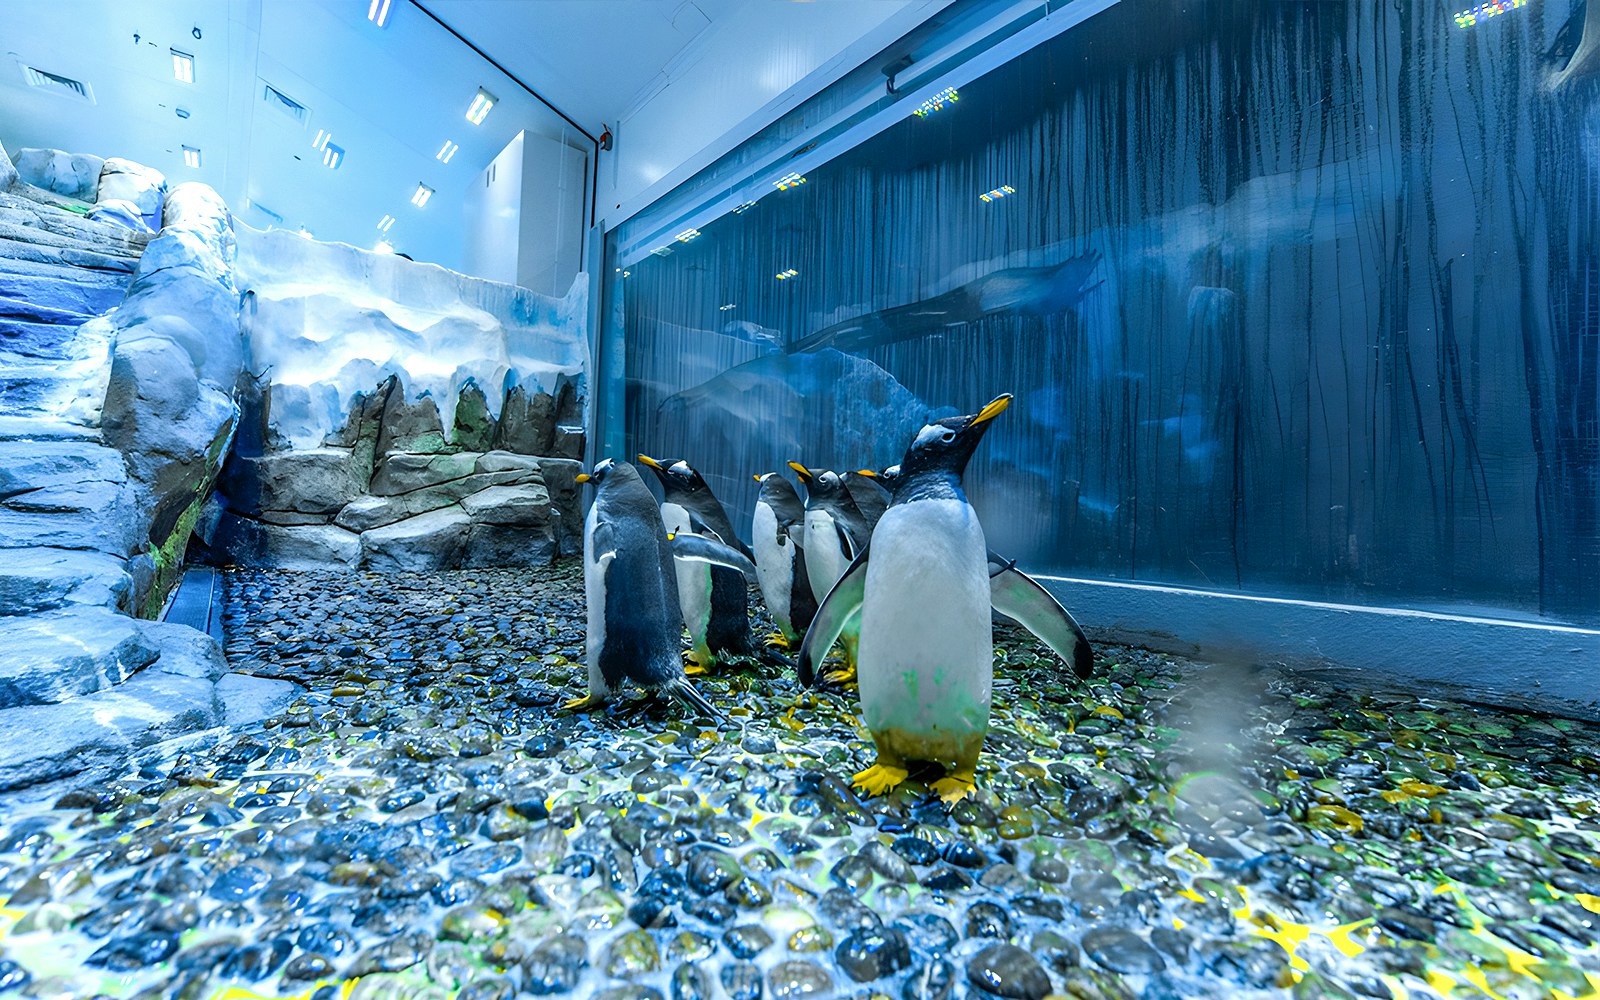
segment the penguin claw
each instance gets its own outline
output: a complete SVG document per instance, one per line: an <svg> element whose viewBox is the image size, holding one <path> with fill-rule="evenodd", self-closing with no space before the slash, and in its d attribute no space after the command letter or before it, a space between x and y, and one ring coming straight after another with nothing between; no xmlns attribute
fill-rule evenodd
<svg viewBox="0 0 1600 1000"><path fill-rule="evenodd" d="M949 805L955 804L976 791L975 779L969 773L953 772L934 782L930 789L939 796L942 801Z"/></svg>
<svg viewBox="0 0 1600 1000"><path fill-rule="evenodd" d="M790 638L780 631L776 631L766 635L765 640L768 645L786 652L791 652L794 648L793 642Z"/></svg>
<svg viewBox="0 0 1600 1000"><path fill-rule="evenodd" d="M908 775L907 769L880 764L875 765L855 775L850 784L870 796L884 794L905 781Z"/></svg>
<svg viewBox="0 0 1600 1000"><path fill-rule="evenodd" d="M581 712L589 712L597 710L603 707L605 703L603 699L596 698L592 693L581 698L574 698L562 704L562 710Z"/></svg>
<svg viewBox="0 0 1600 1000"><path fill-rule="evenodd" d="M829 685L844 687L857 684L857 673L854 665L847 665L839 669L828 672L823 675L823 681Z"/></svg>

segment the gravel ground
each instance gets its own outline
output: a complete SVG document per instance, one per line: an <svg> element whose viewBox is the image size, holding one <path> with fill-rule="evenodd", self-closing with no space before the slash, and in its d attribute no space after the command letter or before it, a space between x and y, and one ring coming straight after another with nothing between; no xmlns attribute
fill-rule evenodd
<svg viewBox="0 0 1600 1000"><path fill-rule="evenodd" d="M285 715L39 808L0 817L0 994L40 997L505 997L522 994L622 998L1041 997L1582 997L1600 993L1600 726L1317 682L1269 669L1194 663L1127 648L1101 647L1102 675L1082 685L1025 634L997 629L996 706L974 797L948 810L914 780L887 798L860 800L846 782L874 756L847 693L807 693L769 667L722 674L697 683L733 720L719 729L670 702L638 699L586 717L555 714L559 700L583 693L581 576L571 561L552 570L363 575L238 571L228 578L228 654L236 670L300 681L309 691Z"/></svg>

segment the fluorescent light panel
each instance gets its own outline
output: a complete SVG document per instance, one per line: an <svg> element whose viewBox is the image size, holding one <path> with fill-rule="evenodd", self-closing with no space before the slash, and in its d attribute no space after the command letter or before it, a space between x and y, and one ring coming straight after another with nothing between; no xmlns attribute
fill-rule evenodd
<svg viewBox="0 0 1600 1000"><path fill-rule="evenodd" d="M791 172L773 183L778 190L783 191L797 187L806 183L806 178L796 172Z"/></svg>
<svg viewBox="0 0 1600 1000"><path fill-rule="evenodd" d="M792 279L799 276L799 272L791 268L778 273L775 277L780 281Z"/></svg>
<svg viewBox="0 0 1600 1000"><path fill-rule="evenodd" d="M185 166L192 169L199 168L201 164L201 151L197 148L185 146L182 149L183 158Z"/></svg>
<svg viewBox="0 0 1600 1000"><path fill-rule="evenodd" d="M313 148L321 151L331 138L331 132L321 129L319 129L313 142Z"/></svg>
<svg viewBox="0 0 1600 1000"><path fill-rule="evenodd" d="M172 48L171 52L173 63L174 78L179 82L189 84L194 82L194 56Z"/></svg>
<svg viewBox="0 0 1600 1000"><path fill-rule="evenodd" d="M341 165L345 155L345 149L330 142L323 145L323 164L331 169L337 169Z"/></svg>
<svg viewBox="0 0 1600 1000"><path fill-rule="evenodd" d="M367 18L381 28L385 26L390 8L391 0L371 0Z"/></svg>
<svg viewBox="0 0 1600 1000"><path fill-rule="evenodd" d="M449 163L451 158L455 155L459 147L456 143L447 140L436 155L436 159L444 163Z"/></svg>
<svg viewBox="0 0 1600 1000"><path fill-rule="evenodd" d="M676 235L675 239L679 242L686 243L690 242L702 234L696 229L690 228Z"/></svg>
<svg viewBox="0 0 1600 1000"><path fill-rule="evenodd" d="M718 307L719 311L727 312L736 308L736 304L730 303Z"/></svg>
<svg viewBox="0 0 1600 1000"><path fill-rule="evenodd" d="M394 247L386 240L380 239L374 246L374 252L385 254L394 254Z"/></svg>
<svg viewBox="0 0 1600 1000"><path fill-rule="evenodd" d="M981 201L987 203L999 200L1016 193L1016 189L1009 185L1004 185L979 195Z"/></svg>
<svg viewBox="0 0 1600 1000"><path fill-rule="evenodd" d="M380 221L377 227L380 232L387 233L396 221L394 217L385 214Z"/></svg>
<svg viewBox="0 0 1600 1000"><path fill-rule="evenodd" d="M915 110L914 114L919 117L926 117L935 112L943 109L946 103L953 103L959 100L959 92L952 88L946 88L924 102Z"/></svg>
<svg viewBox="0 0 1600 1000"><path fill-rule="evenodd" d="M424 184L419 183L418 187L410 199L412 204L420 208L424 207L434 192L434 189Z"/></svg>
<svg viewBox="0 0 1600 1000"><path fill-rule="evenodd" d="M466 114L466 119L473 124L477 125L482 123L498 99L480 87Z"/></svg>

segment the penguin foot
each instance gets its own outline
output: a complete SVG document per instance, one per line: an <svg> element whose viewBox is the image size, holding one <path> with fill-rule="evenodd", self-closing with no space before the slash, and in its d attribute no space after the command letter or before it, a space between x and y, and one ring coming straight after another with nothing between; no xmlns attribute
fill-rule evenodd
<svg viewBox="0 0 1600 1000"><path fill-rule="evenodd" d="M932 783L931 788L946 804L953 805L976 791L975 776L971 770L957 770Z"/></svg>
<svg viewBox="0 0 1600 1000"><path fill-rule="evenodd" d="M685 674L689 676L700 676L709 673L710 658L703 658L694 650L686 650L683 654L685 665Z"/></svg>
<svg viewBox="0 0 1600 1000"><path fill-rule="evenodd" d="M776 631L766 635L765 640L766 644L786 652L791 652L794 648L793 642L790 638L780 631Z"/></svg>
<svg viewBox="0 0 1600 1000"><path fill-rule="evenodd" d="M828 672L823 675L823 680L826 684L840 686L853 685L857 683L857 672L853 664L847 664L839 669Z"/></svg>
<svg viewBox="0 0 1600 1000"><path fill-rule="evenodd" d="M578 712L589 712L598 710L604 707L605 699L595 697L592 693L581 698L575 698L566 702L561 706L563 710L568 710Z"/></svg>
<svg viewBox="0 0 1600 1000"><path fill-rule="evenodd" d="M851 785L870 796L884 794L905 781L909 772L903 768L886 765L879 763L855 775L852 779Z"/></svg>

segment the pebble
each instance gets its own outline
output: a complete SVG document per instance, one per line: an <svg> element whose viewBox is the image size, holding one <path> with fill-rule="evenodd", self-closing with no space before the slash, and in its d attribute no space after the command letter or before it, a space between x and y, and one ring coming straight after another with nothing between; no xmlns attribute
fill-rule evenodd
<svg viewBox="0 0 1600 1000"><path fill-rule="evenodd" d="M1031 954L1016 946L1007 944L993 944L974 955L967 963L966 972L968 982L986 993L1009 1000L1041 1000L1051 992L1050 977Z"/></svg>
<svg viewBox="0 0 1600 1000"><path fill-rule="evenodd" d="M1081 943L1085 953L1101 966L1115 972L1149 974L1164 971L1166 964L1160 954L1145 940L1132 932L1122 928L1100 927L1085 933Z"/></svg>
<svg viewBox="0 0 1600 1000"><path fill-rule="evenodd" d="M911 964L911 951L905 936L897 929L890 927L869 929L855 933L844 939L837 947L834 954L841 968L856 982L869 982L891 975Z"/></svg>
<svg viewBox="0 0 1600 1000"><path fill-rule="evenodd" d="M823 998L833 996L833 980L827 971L813 962L797 960L778 962L767 973L767 983L771 996L777 1000L811 997Z"/></svg>

